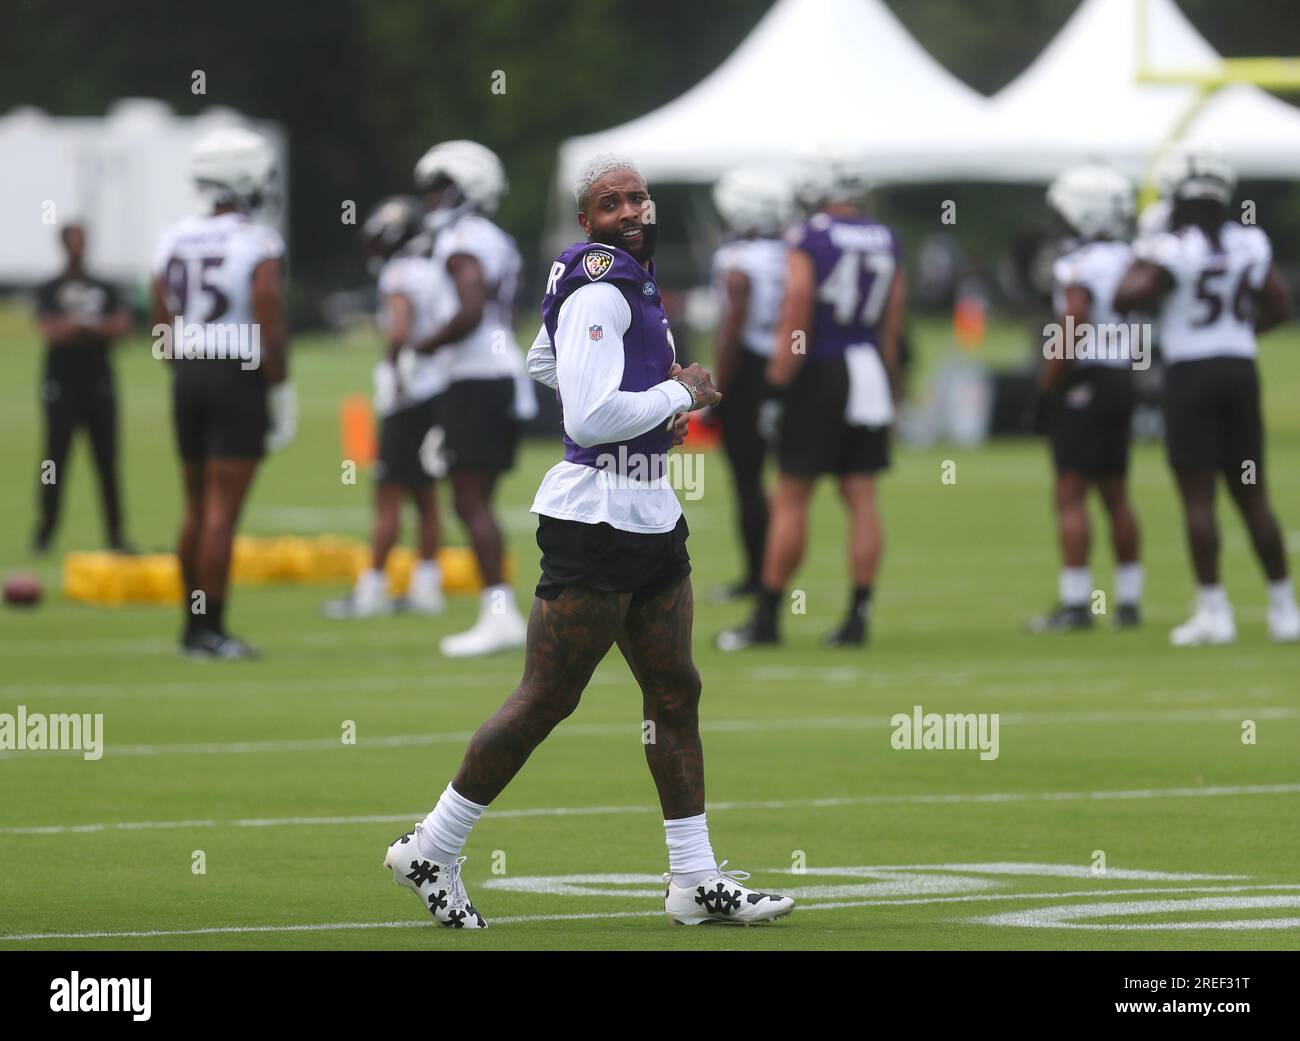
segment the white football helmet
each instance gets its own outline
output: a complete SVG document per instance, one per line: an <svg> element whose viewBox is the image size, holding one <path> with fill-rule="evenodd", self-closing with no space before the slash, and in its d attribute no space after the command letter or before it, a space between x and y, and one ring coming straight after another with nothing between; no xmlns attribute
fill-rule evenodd
<svg viewBox="0 0 1300 1041"><path fill-rule="evenodd" d="M189 172L201 194L215 202L232 202L246 209L256 209L266 201L275 175L275 151L269 142L259 134L245 128L232 126L215 129L205 134L196 141L189 153Z"/></svg>
<svg viewBox="0 0 1300 1041"><path fill-rule="evenodd" d="M1190 149L1176 153L1162 167L1160 175L1167 185L1169 196L1175 200L1207 200L1227 206L1231 202L1237 186L1237 174L1218 149L1206 147Z"/></svg>
<svg viewBox="0 0 1300 1041"><path fill-rule="evenodd" d="M771 169L750 167L730 171L722 176L714 186L713 197L716 208L723 219L733 231L773 236L780 234L795 217L794 189L789 177Z"/></svg>
<svg viewBox="0 0 1300 1041"><path fill-rule="evenodd" d="M1128 179L1112 168L1098 164L1087 164L1067 169L1050 186L1047 195L1048 204L1075 232L1088 239L1106 236L1119 238L1127 234L1135 212L1134 188Z"/></svg>
<svg viewBox="0 0 1300 1041"><path fill-rule="evenodd" d="M864 198L873 186L872 180L867 176L864 163L857 159L828 152L807 156L800 162L794 178L794 191L797 201L810 210L835 202L855 202Z"/></svg>
<svg viewBox="0 0 1300 1041"><path fill-rule="evenodd" d="M464 201L480 213L490 214L495 211L501 197L509 189L502 162L491 150L480 144L467 140L454 140L437 144L428 150L416 164L414 175L417 190L428 191L443 176L454 185ZM446 205L455 205L462 200L449 201Z"/></svg>

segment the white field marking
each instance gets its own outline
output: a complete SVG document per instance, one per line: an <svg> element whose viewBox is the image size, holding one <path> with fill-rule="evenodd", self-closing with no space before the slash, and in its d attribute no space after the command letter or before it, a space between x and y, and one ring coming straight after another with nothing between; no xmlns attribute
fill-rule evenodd
<svg viewBox="0 0 1300 1041"><path fill-rule="evenodd" d="M49 940L114 939L243 934L308 933L359 930L419 928L432 928L432 921L343 922L264 926L223 926L178 930L150 930L0 934L0 944ZM1068 898L1082 896L1239 891L1256 889L1300 888L1278 886L1194 887L1184 889L1127 889L1040 893L982 894L911 899L879 899L851 900L799 905L796 909L801 914L817 911L874 906L905 906L985 901L1003 901ZM490 917L490 925L500 925L573 921L664 917L664 911L656 910L641 911L588 912Z"/></svg>
<svg viewBox="0 0 1300 1041"><path fill-rule="evenodd" d="M357 738L356 744L344 746L338 737L276 740L127 745L112 745L105 750L113 757L181 755L272 754L325 751L355 754L356 750L419 747L465 743L472 737L472 730ZM1001 725L1063 725L1129 723L1192 723L1225 722L1239 724L1245 710L1239 707L1216 709L1118 710L999 713ZM818 730L885 729L891 726L890 716L861 716L853 717L813 717L767 720L723 720L703 722L700 729L704 733L755 733ZM571 724L558 728L551 736L574 737L641 736L640 724ZM1248 710L1255 720L1282 720L1300 718L1300 708L1281 706L1259 706ZM26 752L0 750L0 761L30 759ZM70 757L82 755L76 749L45 752L46 757Z"/></svg>
<svg viewBox="0 0 1300 1041"><path fill-rule="evenodd" d="M1081 792L916 794L757 801L709 802L709 811L841 808L872 805L987 804L1070 801L1092 801L1300 794L1300 784L1261 785L1123 790ZM0 835L33 835L82 834L111 831L156 830L227 827L263 827L372 824L377 823L415 823L424 817L426 809L399 814L265 818L207 819L89 823L81 825L0 826ZM652 815L661 811L659 806L645 805L554 807L492 810L491 819L636 814Z"/></svg>
<svg viewBox="0 0 1300 1041"><path fill-rule="evenodd" d="M1144 900L1122 903L1101 903L1057 906L969 919L971 923L984 925L1105 931L1127 931L1287 929L1300 927L1300 917L1202 920L1156 923L1083 923L1075 919L1160 914L1181 912L1300 908L1300 895L1254 895L1241 897L1208 897L1183 900Z"/></svg>
<svg viewBox="0 0 1300 1041"><path fill-rule="evenodd" d="M770 869L775 872L793 875L808 874L844 877L868 876L880 871L925 872L962 872L1011 876L1057 877L1155 881L1223 881L1244 879L1250 876L1200 873L1170 872L1135 869L1109 868L1100 876L1088 865L1061 864L1033 862L981 862L977 863L948 863L921 865L877 865L865 867L805 867L800 873L788 866Z"/></svg>

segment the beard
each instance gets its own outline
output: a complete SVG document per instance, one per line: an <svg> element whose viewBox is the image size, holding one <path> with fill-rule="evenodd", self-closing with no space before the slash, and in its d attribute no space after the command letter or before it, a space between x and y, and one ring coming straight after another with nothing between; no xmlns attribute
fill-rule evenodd
<svg viewBox="0 0 1300 1041"><path fill-rule="evenodd" d="M602 230L593 228L588 237L590 241L622 249L638 261L644 263L653 258L657 242L657 223L642 223L640 227L642 234L640 244L631 247L621 236L621 232L626 229L619 227Z"/></svg>

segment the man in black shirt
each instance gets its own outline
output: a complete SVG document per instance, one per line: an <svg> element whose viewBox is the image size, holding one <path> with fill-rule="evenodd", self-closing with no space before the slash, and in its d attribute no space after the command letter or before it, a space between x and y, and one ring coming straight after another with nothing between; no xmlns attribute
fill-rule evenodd
<svg viewBox="0 0 1300 1041"><path fill-rule="evenodd" d="M39 522L33 545L37 553L46 552L58 521L62 492L67 480L65 465L75 428L84 424L89 434L97 470L109 547L117 552L129 550L123 532L117 468L116 398L109 356L111 341L129 331L130 319L114 287L86 274L84 267L86 237L83 227L68 223L59 234L68 261L62 274L38 288L36 299L37 322L47 346L42 389L46 420L45 456L41 464L39 482Z"/></svg>

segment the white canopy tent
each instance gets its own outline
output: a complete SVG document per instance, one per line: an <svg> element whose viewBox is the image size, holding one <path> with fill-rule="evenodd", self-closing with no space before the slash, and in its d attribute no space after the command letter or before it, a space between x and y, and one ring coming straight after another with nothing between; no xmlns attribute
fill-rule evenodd
<svg viewBox="0 0 1300 1041"><path fill-rule="evenodd" d="M602 132L569 139L561 145L557 175L560 189L567 190L585 160L601 152L623 153L636 161L648 180L707 184L734 166L752 163L778 163L818 151L863 157L870 175L883 180L932 180L981 176L979 150L987 135L987 99L954 77L928 54L880 0L778 0L751 33L713 73L675 100L633 121Z"/></svg>
<svg viewBox="0 0 1300 1041"><path fill-rule="evenodd" d="M1136 179L1189 115L1201 89L1193 85L1141 82L1141 70L1213 73L1221 58L1171 0L1084 0L1052 41L1022 74L993 97L983 154L1002 180L1046 181L1075 162L1106 161ZM1236 84L1217 89L1178 137L1184 143L1218 145L1243 177L1300 177L1300 110L1252 85ZM1144 28L1141 4L1146 3Z"/></svg>

